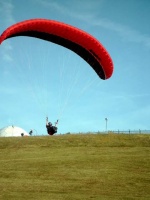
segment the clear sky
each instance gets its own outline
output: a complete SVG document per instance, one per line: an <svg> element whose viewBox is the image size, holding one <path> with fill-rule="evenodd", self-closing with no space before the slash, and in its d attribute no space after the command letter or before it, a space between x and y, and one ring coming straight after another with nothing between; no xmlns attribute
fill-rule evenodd
<svg viewBox="0 0 150 200"><path fill-rule="evenodd" d="M114 72L111 78L105 81L101 80L89 65L73 52L58 45L37 39L26 37L18 37L10 39L2 43L0 47L0 106L0 128L10 125L16 125L28 131L33 128L37 134L46 134L45 121L46 115L53 124L56 119L60 118L58 133L75 132L101 131L105 130L105 118L108 118L108 130L150 129L150 26L150 0L92 0L28 0L24 1L16 0L0 0L0 34L9 26L13 24L27 19L36 18L46 18L64 22L70 24L90 33L99 40L108 51L113 60L114 66Z"/></svg>

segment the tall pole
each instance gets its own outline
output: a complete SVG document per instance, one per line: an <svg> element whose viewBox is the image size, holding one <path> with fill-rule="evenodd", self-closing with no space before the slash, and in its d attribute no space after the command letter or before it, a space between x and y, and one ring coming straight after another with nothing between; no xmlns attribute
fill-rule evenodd
<svg viewBox="0 0 150 200"><path fill-rule="evenodd" d="M107 131L107 124L108 120L109 119L105 118L106 124L106 133Z"/></svg>

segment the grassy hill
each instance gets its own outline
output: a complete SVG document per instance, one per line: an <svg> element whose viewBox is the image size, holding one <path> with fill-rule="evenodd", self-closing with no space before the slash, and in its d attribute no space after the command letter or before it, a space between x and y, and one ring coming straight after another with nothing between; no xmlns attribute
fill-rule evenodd
<svg viewBox="0 0 150 200"><path fill-rule="evenodd" d="M32 199L41 200L104 200L110 199L117 200L122 200L133 199L146 200L150 199L150 135L146 135L104 134L68 134L70 135L47 136L39 137L35 136L31 137L9 138L0 138L0 199L5 200L28 200Z"/></svg>

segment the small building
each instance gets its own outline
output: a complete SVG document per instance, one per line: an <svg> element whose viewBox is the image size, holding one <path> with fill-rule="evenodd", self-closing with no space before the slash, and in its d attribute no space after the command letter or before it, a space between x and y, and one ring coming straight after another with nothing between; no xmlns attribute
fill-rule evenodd
<svg viewBox="0 0 150 200"><path fill-rule="evenodd" d="M29 132L28 134L26 131L19 127L15 126L9 126L5 127L1 129L0 130L0 137L16 137L29 136Z"/></svg>

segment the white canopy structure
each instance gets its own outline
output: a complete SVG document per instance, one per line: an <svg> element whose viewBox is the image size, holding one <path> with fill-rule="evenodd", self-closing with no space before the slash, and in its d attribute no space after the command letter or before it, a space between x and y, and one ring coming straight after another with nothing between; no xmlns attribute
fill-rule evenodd
<svg viewBox="0 0 150 200"><path fill-rule="evenodd" d="M16 137L29 136L29 133L28 133L24 130L23 129L16 126L9 126L5 127L1 129L0 130L0 137Z"/></svg>

